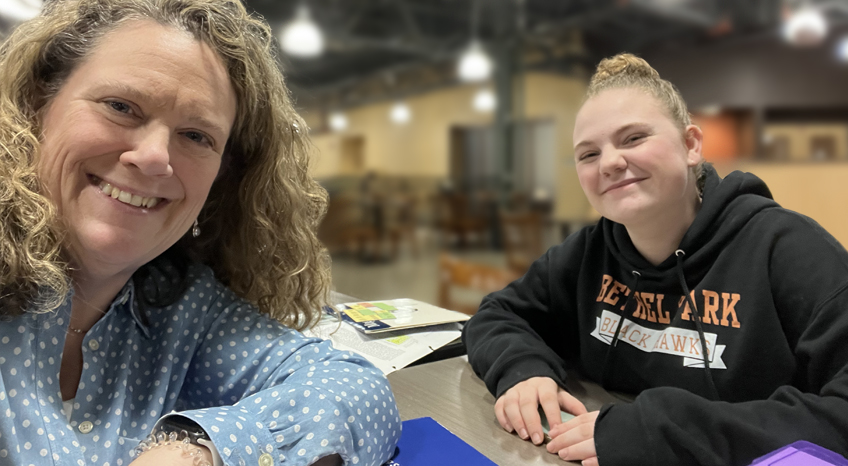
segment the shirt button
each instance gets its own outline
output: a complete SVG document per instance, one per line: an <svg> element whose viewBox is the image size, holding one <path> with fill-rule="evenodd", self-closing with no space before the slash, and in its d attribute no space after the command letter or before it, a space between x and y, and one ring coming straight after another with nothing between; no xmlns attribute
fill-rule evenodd
<svg viewBox="0 0 848 466"><path fill-rule="evenodd" d="M90 432L93 428L93 424L89 421L83 421L78 427L79 431L84 434L86 434Z"/></svg>
<svg viewBox="0 0 848 466"><path fill-rule="evenodd" d="M97 340L93 338L88 341L88 347L93 351L97 351L99 348L99 344Z"/></svg>
<svg viewBox="0 0 848 466"><path fill-rule="evenodd" d="M270 454L266 453L263 453L259 458L258 462L259 466L273 466L274 462L273 458Z"/></svg>

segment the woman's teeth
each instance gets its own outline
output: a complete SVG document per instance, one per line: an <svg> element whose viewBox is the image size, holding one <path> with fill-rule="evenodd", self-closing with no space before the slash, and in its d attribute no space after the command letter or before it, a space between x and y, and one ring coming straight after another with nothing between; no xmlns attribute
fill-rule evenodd
<svg viewBox="0 0 848 466"><path fill-rule="evenodd" d="M108 183L101 181L99 188L103 193L110 196L114 199L118 200L124 203L139 207L152 208L160 202L160 198L152 197L142 197L119 189L114 187Z"/></svg>

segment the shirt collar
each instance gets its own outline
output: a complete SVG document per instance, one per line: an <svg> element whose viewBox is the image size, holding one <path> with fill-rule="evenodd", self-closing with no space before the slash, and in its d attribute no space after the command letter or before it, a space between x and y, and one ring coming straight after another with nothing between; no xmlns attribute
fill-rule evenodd
<svg viewBox="0 0 848 466"><path fill-rule="evenodd" d="M130 313L134 320L136 325L146 338L150 338L151 335L149 326L146 319L138 305L134 295L136 293L134 280L130 279L120 292L118 294L113 302L113 306L129 306Z"/></svg>

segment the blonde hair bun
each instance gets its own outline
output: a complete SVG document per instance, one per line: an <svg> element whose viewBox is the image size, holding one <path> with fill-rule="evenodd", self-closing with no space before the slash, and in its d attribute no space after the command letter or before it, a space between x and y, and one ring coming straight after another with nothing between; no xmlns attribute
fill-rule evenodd
<svg viewBox="0 0 848 466"><path fill-rule="evenodd" d="M599 64L592 78L590 86L598 86L607 80L626 76L632 79L660 79L659 73L648 64L644 59L629 53L623 53L602 60Z"/></svg>
<svg viewBox="0 0 848 466"><path fill-rule="evenodd" d="M662 79L657 71L645 60L635 55L628 53L623 53L604 59L598 64L596 71L590 81L586 95L587 99L597 95L608 89L635 88L642 89L654 97L661 103L677 126L682 130L691 123L687 107L680 93L669 81Z"/></svg>

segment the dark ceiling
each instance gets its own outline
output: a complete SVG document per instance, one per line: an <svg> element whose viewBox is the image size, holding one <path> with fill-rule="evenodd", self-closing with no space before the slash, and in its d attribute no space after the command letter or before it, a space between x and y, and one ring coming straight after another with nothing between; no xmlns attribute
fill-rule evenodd
<svg viewBox="0 0 848 466"><path fill-rule="evenodd" d="M277 33L294 14L298 5L306 5L325 34L326 52L319 58L303 59L282 55L281 60L291 88L301 100L328 102L332 105L343 105L366 99L375 93L410 92L411 88L433 86L452 79L455 60L468 44L474 31L488 49L510 49L519 56L518 67L568 72L577 69L590 69L602 58L621 51L643 54L665 47L684 47L749 35L777 35L783 9L793 4L793 0L244 0L249 8L265 17ZM404 87L403 81L425 73L439 75Z"/></svg>
<svg viewBox="0 0 848 466"><path fill-rule="evenodd" d="M280 54L280 61L299 106L343 107L380 99L401 97L456 82L456 60L476 35L494 57L498 68L545 70L579 75L587 73L602 58L625 50L645 56L667 48L689 48L708 43L758 37L778 41L780 23L786 12L800 5L808 3L837 6L836 20L845 28L848 17L848 0L243 0L248 8L265 17L277 35L301 5L307 6L325 35L326 51L318 58L306 59ZM0 32L7 31L14 25L0 19Z"/></svg>

